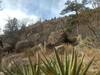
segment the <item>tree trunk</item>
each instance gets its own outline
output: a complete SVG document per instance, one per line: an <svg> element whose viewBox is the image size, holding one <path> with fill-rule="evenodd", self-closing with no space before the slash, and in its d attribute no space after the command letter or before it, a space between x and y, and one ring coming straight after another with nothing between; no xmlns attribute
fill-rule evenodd
<svg viewBox="0 0 100 75"><path fill-rule="evenodd" d="M78 15L78 11L76 9L75 13L76 11L76 15L77 23L77 29L76 30L78 36L79 33L79 24Z"/></svg>

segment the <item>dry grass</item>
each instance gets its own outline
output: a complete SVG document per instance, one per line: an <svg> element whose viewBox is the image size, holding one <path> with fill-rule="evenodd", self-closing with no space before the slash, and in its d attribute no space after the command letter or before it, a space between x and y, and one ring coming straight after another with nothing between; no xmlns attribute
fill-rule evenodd
<svg viewBox="0 0 100 75"><path fill-rule="evenodd" d="M51 57L52 59L54 56L54 52L48 49L46 49L46 51L41 50L43 51L40 50L37 50L34 54L34 50L33 49L35 48L30 48L30 51L29 49L27 50L25 51L27 52L15 54L7 57L2 58L2 63L3 65L7 65L8 64L9 65L13 59L14 60L15 60L19 63L27 62L28 60L27 61L27 56L29 56L30 54L31 58L31 59L33 63L37 63L37 59L38 61L37 56L39 53L39 57L43 58L44 59L43 55L40 53L43 53L47 58ZM91 48L85 48L87 47L83 48L82 50L77 49L78 54L79 58L84 54L85 54L84 64L85 63L86 64L90 61L93 56L95 56L94 62L93 63L89 70L89 75L92 73L92 75L94 75L94 73L96 73L100 71L100 50L99 49ZM64 44L63 43L63 47L64 51L66 51L69 55L71 53L74 47L72 45ZM63 53L58 52L60 53L59 54L60 58L64 57L63 56ZM38 47L37 49L39 49Z"/></svg>

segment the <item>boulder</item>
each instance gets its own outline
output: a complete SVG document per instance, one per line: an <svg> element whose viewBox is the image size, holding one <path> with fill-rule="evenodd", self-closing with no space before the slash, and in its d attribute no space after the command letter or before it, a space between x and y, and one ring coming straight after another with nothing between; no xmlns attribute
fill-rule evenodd
<svg viewBox="0 0 100 75"><path fill-rule="evenodd" d="M78 43L77 42L77 38L75 38L72 36L71 36L65 32L63 31L59 31L55 32L51 32L48 38L48 43L49 47L51 44L51 46L58 45L62 43L67 43L73 45L77 45Z"/></svg>
<svg viewBox="0 0 100 75"><path fill-rule="evenodd" d="M61 37L62 39L62 32L60 31L56 31L58 32L51 32L49 36L48 37L47 43L53 45L54 45L62 41Z"/></svg>
<svg viewBox="0 0 100 75"><path fill-rule="evenodd" d="M16 44L15 48L16 52L23 52L21 51L27 48L30 48L34 46L34 43L32 41L24 40L20 40L22 41L18 41Z"/></svg>

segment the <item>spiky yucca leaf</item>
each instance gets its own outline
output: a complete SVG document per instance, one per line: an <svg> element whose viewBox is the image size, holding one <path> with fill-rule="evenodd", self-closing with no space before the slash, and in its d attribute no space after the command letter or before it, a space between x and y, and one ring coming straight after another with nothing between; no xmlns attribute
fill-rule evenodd
<svg viewBox="0 0 100 75"><path fill-rule="evenodd" d="M64 60L60 60L59 54L58 54L56 50L55 51L55 59L52 60L56 63L54 65L50 65L54 62L52 62L45 57L46 61L47 59L47 64L43 59L43 63L46 69L46 72L48 72L44 75L86 75L87 72L90 66L93 61L94 57L90 62L90 64L89 62L87 66L85 66L85 68L82 67L84 58L84 55L81 60L78 60L78 56L77 52L73 50L73 53L71 55L67 55L65 52L64 56ZM81 62L78 62L79 61Z"/></svg>
<svg viewBox="0 0 100 75"><path fill-rule="evenodd" d="M83 66L84 55L81 60L78 60L78 56L76 51L73 50L73 53L69 55L66 54L68 53L64 53L64 55L63 60L61 60L59 55L57 51L55 50L54 56L55 55L53 58L47 58L43 53L44 59L42 58L41 57L42 63L39 63L33 64L29 56L29 64L27 65L25 64L19 65L15 63L14 62L15 66L14 69L10 69L10 70L6 68L5 67L5 72L3 69L4 74L7 75L86 75L87 72L94 59L94 57L85 67L81 67Z"/></svg>
<svg viewBox="0 0 100 75"><path fill-rule="evenodd" d="M32 62L30 58L29 59L29 64L21 64L23 65L17 64L15 61L14 66L15 64L14 68L11 69L5 68L6 69L1 71L3 71L5 75L40 75L41 71L40 73L40 67L39 69L40 65L38 64L32 64Z"/></svg>

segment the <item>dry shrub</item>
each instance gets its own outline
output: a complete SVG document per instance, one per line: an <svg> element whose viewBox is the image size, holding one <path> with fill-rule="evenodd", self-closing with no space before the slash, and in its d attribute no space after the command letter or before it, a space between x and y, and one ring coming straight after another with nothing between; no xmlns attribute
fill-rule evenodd
<svg viewBox="0 0 100 75"><path fill-rule="evenodd" d="M36 53L37 52L41 49L40 48L38 45L35 46L31 48L28 48L24 49L24 52L25 56L34 56Z"/></svg>
<svg viewBox="0 0 100 75"><path fill-rule="evenodd" d="M75 49L78 50L82 50L84 48L91 48L95 47L94 44L94 39L95 38L87 37L83 39L81 35L78 35L77 39L79 43L77 43L79 44L75 46Z"/></svg>

